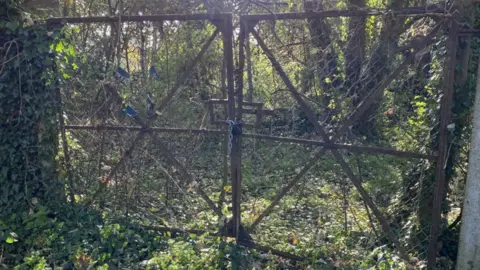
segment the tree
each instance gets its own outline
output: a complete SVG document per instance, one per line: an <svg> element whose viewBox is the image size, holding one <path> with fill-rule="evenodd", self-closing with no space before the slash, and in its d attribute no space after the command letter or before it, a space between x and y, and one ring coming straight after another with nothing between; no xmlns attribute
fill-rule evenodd
<svg viewBox="0 0 480 270"><path fill-rule="evenodd" d="M479 64L477 75L477 91L474 110L472 135L469 159L468 171L468 175L466 183L464 203L463 206L462 222L460 234L458 255L456 269L461 270L472 269L476 269L480 268L480 256L478 256L478 252L480 239L480 224L479 220L480 214L480 208L477 206L480 205L480 182L479 180L480 170L480 142L480 65Z"/></svg>

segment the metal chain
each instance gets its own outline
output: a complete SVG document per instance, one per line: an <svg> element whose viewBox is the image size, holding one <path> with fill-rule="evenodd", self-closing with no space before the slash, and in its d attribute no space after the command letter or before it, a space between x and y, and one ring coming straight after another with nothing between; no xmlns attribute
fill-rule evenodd
<svg viewBox="0 0 480 270"><path fill-rule="evenodd" d="M233 134L233 130L235 123L233 120L227 120L228 128L228 134L229 138L228 143L228 155L232 154L231 153L232 148Z"/></svg>

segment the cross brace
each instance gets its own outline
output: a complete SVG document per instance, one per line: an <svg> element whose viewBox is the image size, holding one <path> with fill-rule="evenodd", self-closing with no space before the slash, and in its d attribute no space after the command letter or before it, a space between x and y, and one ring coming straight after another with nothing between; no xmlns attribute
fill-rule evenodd
<svg viewBox="0 0 480 270"><path fill-rule="evenodd" d="M320 124L314 112L306 102L290 80L280 64L276 59L256 30L251 29L250 31L278 74L281 78L294 98L306 114L309 120L313 125L316 131L323 139L327 144L335 142L358 118L362 116L365 112L383 92L388 85L411 64L414 59L415 53L410 54L404 61L388 78L381 82L379 86L364 99L350 117L346 119L344 123L337 133L331 139ZM400 255L404 259L407 264L410 264L410 259L408 254L404 249L397 237L390 228L386 219L377 207L362 185L361 181L355 174L351 168L337 149L329 149L360 194L362 198L372 211L381 224L382 228L389 240L395 244ZM273 211L273 209L279 202L297 183L306 173L311 168L315 165L319 158L328 150L324 148L318 152L312 160L301 170L299 174L282 189L279 194L263 213L257 218L249 229L250 232L260 223L263 218ZM429 44L438 30L443 22L436 25L430 33L424 38L422 42L412 48L417 52Z"/></svg>

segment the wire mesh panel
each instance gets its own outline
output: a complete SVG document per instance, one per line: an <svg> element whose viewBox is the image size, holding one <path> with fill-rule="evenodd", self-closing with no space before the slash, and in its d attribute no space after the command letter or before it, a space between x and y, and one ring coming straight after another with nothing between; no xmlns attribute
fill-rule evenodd
<svg viewBox="0 0 480 270"><path fill-rule="evenodd" d="M445 153L446 116L449 81L441 77L450 57L445 32L452 28L441 12L415 9L397 12L351 10L322 12L307 4L303 13L241 15L238 30L234 32L231 14L171 15L109 18L102 23L74 18L70 22L86 22L89 30L80 31L70 28L82 66L72 66L75 76L69 79L63 96L65 128L76 177L71 184L77 200L116 216L129 215L144 226L182 227L197 232L220 231L221 235L235 237L238 243L299 261L309 257L311 265L369 267L394 261L399 265L422 266L435 248L438 231L438 198L442 193L441 167ZM99 56L95 53L100 48L109 48L111 54ZM96 57L105 57L103 65L97 64ZM233 73L234 61L237 65L236 78ZM233 53L235 41L238 59Z"/></svg>
<svg viewBox="0 0 480 270"><path fill-rule="evenodd" d="M253 58L258 66L248 64L244 69L245 96L252 96L254 101L264 102L264 113L277 121L273 130L264 124L254 132L261 133L270 140L294 141L313 146L323 146L333 151L331 156L325 155L324 150L312 155L306 165L298 168L297 173L266 209L251 226L258 232L274 225L256 226L268 222L268 215L281 215L288 220L295 220L295 213L287 210L296 196L299 202L305 198L305 189L300 188L300 182L322 187L326 193L318 196L328 203L328 228L322 227L323 234L335 231L347 239L337 248L345 252L338 260L348 264L349 248L353 243L377 250L378 255L392 248L396 249L402 261L420 266L426 261L433 217L434 195L434 179L424 170L435 170L438 146L438 129L431 127L437 125L440 114L438 103L444 93L444 80L433 74L442 74L446 61L445 52L448 48L441 33L446 20L429 17L392 17L389 13L381 16L328 14L305 13L246 15L242 17L245 35L244 48L248 53L240 53L240 57ZM309 225L313 232L320 230L319 220L325 219L318 211ZM283 231L292 232L280 239L289 239L291 245L299 242L292 227ZM328 164L317 178L310 175L318 163ZM305 226L297 232L302 238L309 227ZM311 234L301 241L308 243L316 236ZM418 158L416 163L404 158ZM369 228L369 238L363 228ZM283 228L285 224L275 224Z"/></svg>
<svg viewBox="0 0 480 270"><path fill-rule="evenodd" d="M87 29L80 31L74 26L69 26L71 38L80 45L73 49L82 64L72 67L76 72L68 81L63 98L65 128L76 177L72 182L74 198L88 206L93 205L112 216L128 216L140 224L184 227L186 219L199 221L189 225L198 230L199 223L204 230L218 230L218 216L222 214L218 206L225 175L220 167L224 167L225 148L222 129L204 133L204 128L208 126L206 100L222 94L222 86L207 82L209 77L212 82L226 80L221 77L222 72L213 72L211 66L223 67L223 51L218 37L220 31L214 24L224 22L225 16L190 16L160 15L149 20L139 16L116 21L79 19ZM95 51L109 46L111 54L101 61L96 60ZM66 43L57 46L71 46Z"/></svg>

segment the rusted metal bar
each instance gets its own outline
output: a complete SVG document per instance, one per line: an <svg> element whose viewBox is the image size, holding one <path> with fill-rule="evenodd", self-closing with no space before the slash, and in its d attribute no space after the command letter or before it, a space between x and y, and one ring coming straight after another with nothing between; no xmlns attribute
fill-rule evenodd
<svg viewBox="0 0 480 270"><path fill-rule="evenodd" d="M145 137L146 133L142 131L140 131L133 141L130 146L125 152L118 162L112 169L107 177L107 180L111 179L116 173L123 165L126 160L130 157L134 150L141 140ZM96 198L99 195L105 190L106 186L106 184L102 183L101 182L99 187L91 197L91 199L84 204L84 207L87 208L94 202L95 202Z"/></svg>
<svg viewBox="0 0 480 270"><path fill-rule="evenodd" d="M257 116L256 117L255 124L249 124L243 123L243 126L246 127L261 128L261 122L263 118L263 103L259 102L242 102L242 106L238 105L236 106L238 107L237 114L241 111L241 113L253 114ZM228 99L211 99L206 102L207 103L207 107L210 112L210 123L215 124L225 124L225 121L215 120L213 105L215 104L228 105ZM244 108L244 106L254 107L255 109L248 108ZM241 86L243 88L243 82ZM236 88L239 88L238 84ZM238 116L237 119L238 121Z"/></svg>
<svg viewBox="0 0 480 270"><path fill-rule="evenodd" d="M228 149L229 137L227 133L222 142L222 169L223 173L222 174L222 181L220 193L218 201L218 206L221 210L223 207L223 203L224 205L226 192L225 188L228 184L229 173L228 156Z"/></svg>
<svg viewBox="0 0 480 270"><path fill-rule="evenodd" d="M177 81L168 94L162 101L158 106L157 109L159 111L163 110L171 101L180 88L185 82L190 75L192 70L193 70L201 59L205 54L220 31L219 31L218 27L205 43L198 54L187 67L187 69Z"/></svg>
<svg viewBox="0 0 480 270"><path fill-rule="evenodd" d="M135 119L142 129L132 143L130 147L124 154L119 161L110 172L108 178L111 178L121 167L124 163L130 156L133 151L136 147L139 142L144 138L148 130L149 124L155 120L159 115L162 110L166 108L166 106L171 100L175 94L191 73L197 63L198 63L209 47L220 30L217 29L207 42L205 43L200 52L192 62L192 64L188 66L189 68L185 71L181 77L172 88L170 92L157 109L157 113L151 118L146 122L137 117ZM105 189L105 185L100 185L99 187L92 197L92 199L85 204L85 207L89 207L95 200L98 195Z"/></svg>
<svg viewBox="0 0 480 270"><path fill-rule="evenodd" d="M303 177L310 169L314 167L320 158L324 155L326 151L329 146L343 148L344 145L334 144L326 144L321 142L313 141L314 142L320 144L325 147L315 154L310 160L294 178L284 187L281 190L275 198L270 204L257 218L248 229L249 233L255 230L255 229L262 220L272 212L274 208L280 201ZM264 135L250 134L246 133L242 136L249 137L267 139ZM280 141L290 141L290 138L284 138L278 137ZM350 148L355 151L363 151L359 148ZM337 139L341 136L338 134L332 139ZM275 140L278 138L268 138ZM433 157L428 159L435 158ZM427 158L427 156L423 158Z"/></svg>
<svg viewBox="0 0 480 270"><path fill-rule="evenodd" d="M360 180L354 173L351 168L340 153L336 150L331 150L333 155L358 191L364 200L378 220L383 230L387 237L396 247L400 256L407 264L411 263L408 253L402 245L395 234L390 227L387 220L380 211L377 207L375 203L371 198L368 193L364 188Z"/></svg>
<svg viewBox="0 0 480 270"><path fill-rule="evenodd" d="M248 114L254 114L254 115L258 114L258 109L249 109L243 108L243 113Z"/></svg>
<svg viewBox="0 0 480 270"><path fill-rule="evenodd" d="M200 183L196 182L196 178L191 175L185 167L184 165L179 162L164 143L158 137L156 133L150 133L151 138L155 141L155 147L159 148L164 155L164 156L171 165L176 168L179 173L186 179L189 181L189 184L193 184L197 193L204 199L209 206L217 215L221 217L223 215L221 211L217 206L208 196L205 191L201 188Z"/></svg>
<svg viewBox="0 0 480 270"><path fill-rule="evenodd" d="M406 8L397 10L380 9L344 10L334 10L315 12L300 12L292 13L260 14L242 15L240 20L249 21L288 20L295 20L310 19L332 17L347 17L384 15L407 16L450 16L449 12L442 8L425 6L425 7Z"/></svg>
<svg viewBox="0 0 480 270"><path fill-rule="evenodd" d="M233 236L238 240L241 221L240 201L241 197L241 140L240 136L231 134L232 136L229 145L231 145L230 154L230 172L232 191L232 218ZM228 120L236 123L238 119L236 114L241 108L241 103L239 103L240 106L236 106L235 101L239 99L235 95L233 53L233 23L231 15L228 20L227 18L222 25L222 29L224 48L224 57L226 61L227 88L228 106Z"/></svg>
<svg viewBox="0 0 480 270"><path fill-rule="evenodd" d="M364 152L376 154L381 154L395 156L405 158L415 158L431 160L437 160L437 155L422 154L420 153L401 151L387 148L366 146L354 145L343 144L329 143L318 141L302 139L283 137L265 135L248 133L244 133L243 136L247 138L252 138L285 142L303 144L311 145L322 146L328 149L343 149L348 150L352 152Z"/></svg>
<svg viewBox="0 0 480 270"><path fill-rule="evenodd" d="M437 245L440 229L442 207L446 178L445 180L446 174L445 169L448 151L448 145L447 126L451 120L451 113L454 88L454 80L456 64L456 58L458 38L458 33L459 25L456 20L452 19L450 25L448 51L449 59L447 63L445 78L445 90L442 97L441 106L440 124L439 129L439 143L438 150L439 154L436 166L436 178L434 192L434 196L432 212L432 221L427 257L427 269L436 269L436 263Z"/></svg>
<svg viewBox="0 0 480 270"><path fill-rule="evenodd" d="M390 228L386 219L377 207L367 192L363 187L362 184L337 149L330 149L333 155L352 182L364 200L370 208L380 223L384 232L391 242L395 244L400 255L408 265L411 262L408 254L403 247L397 237ZM321 135L326 143L331 143L330 139L323 128L321 127L315 114L308 104L303 99L281 66L275 58L272 52L268 48L261 37L260 37L256 31L252 31L253 36L256 38L258 44L262 49L279 75L302 109L306 114L309 120L313 125L316 132Z"/></svg>
<svg viewBox="0 0 480 270"><path fill-rule="evenodd" d="M302 169L287 185L283 187L275 198L270 204L255 220L249 228L247 228L247 232L253 232L262 220L272 212L274 208L281 200L303 177L309 170L315 166L320 158L324 155L327 150L325 147L314 155L310 160Z"/></svg>
<svg viewBox="0 0 480 270"><path fill-rule="evenodd" d="M294 98L307 115L307 117L311 122L317 121L315 114L308 104L304 101L300 94L296 89L292 82L289 79L287 75L280 64L275 58L272 52L268 48L263 40L258 33L254 30L250 31L257 41L259 46L260 46L267 57L270 61L273 67L277 72L286 85L289 90ZM327 134L324 132L323 128L317 130L323 138L328 138Z"/></svg>
<svg viewBox="0 0 480 270"><path fill-rule="evenodd" d="M234 137L233 142L232 152L235 159L236 180L234 193L235 195L233 199L234 205L233 205L236 212L236 223L233 224L238 227L234 230L237 232L236 237L237 243L240 238L242 228L241 221L242 176L242 138L240 134ZM236 97L236 108L235 112L236 114L235 118L238 123L242 123L243 109L243 72L245 64L245 55L244 51L245 33L241 31L239 35L239 57L235 80L237 84L235 89ZM228 23L226 30L232 33L234 31L232 23ZM232 82L232 87L236 86ZM233 71L233 64L232 67L232 72ZM232 59L232 64L233 62L233 56ZM233 49L233 42L232 47ZM227 70L228 72L228 65Z"/></svg>
<svg viewBox="0 0 480 270"><path fill-rule="evenodd" d="M137 126L113 126L103 125L105 126L100 125L96 126L90 125L66 125L64 129L71 130L84 130L107 131L122 131L126 130L133 131L144 131L148 133L152 132L171 133L203 134L214 135L223 135L227 132L220 130L196 129L173 128L155 127L151 127L145 128Z"/></svg>
<svg viewBox="0 0 480 270"><path fill-rule="evenodd" d="M294 178L285 186L281 190L275 198L270 204L257 218L248 229L249 232L254 231L255 229L262 220L272 212L274 208L280 201L303 177L309 170L315 166L317 162L325 153L327 149L323 148L314 155L310 160ZM282 69L278 62L274 57L272 53L255 30L251 29L251 32L257 40L258 44L262 49L269 59L274 67L278 70L281 70L285 74ZM338 138L340 136L337 132ZM298 98L298 94L296 98Z"/></svg>
<svg viewBox="0 0 480 270"><path fill-rule="evenodd" d="M218 203L219 208L222 210L226 192L225 187L227 186L229 178L228 150L229 136L226 127L225 129L225 136L222 142L222 167L223 171L222 176L222 183ZM227 98L226 69L226 61L227 60L223 59L221 73L221 90L222 98L225 99ZM224 114L228 116L228 108L224 106ZM208 104L211 105L213 108L213 104Z"/></svg>
<svg viewBox="0 0 480 270"><path fill-rule="evenodd" d="M229 13L217 13L213 14L163 14L153 15L131 16L127 15L115 16L103 16L81 17L65 17L51 18L47 19L47 25L69 24L73 24L104 23L115 23L119 21L124 22L137 22L160 21L190 21L213 20L222 20L226 19L229 15Z"/></svg>
<svg viewBox="0 0 480 270"><path fill-rule="evenodd" d="M341 17L364 16L383 15L392 14L398 16L413 16L417 15L442 16L448 16L449 14L445 9L434 6L427 6L423 7L414 7L395 10L381 9L359 10L334 10L318 12L281 13L277 14L265 14L243 15L244 20L251 20L255 21L264 20L279 20L302 19L329 17ZM60 17L47 19L47 25L70 24L109 23L114 23L119 21L124 22L136 22L159 21L175 21L224 20L231 14L227 13L214 13L210 14L163 14L153 15L131 16L127 15L115 16L102 16L80 17Z"/></svg>
<svg viewBox="0 0 480 270"><path fill-rule="evenodd" d="M248 229L249 232L254 231L254 230L262 220L272 212L274 208L280 201L303 177L310 169L314 167L320 158L324 155L326 151L328 146L343 148L344 145L336 144L328 144L323 143L324 148L317 152L310 160L294 178L284 187L282 189L271 203L257 218ZM244 136L254 138L258 136L264 139L267 139L263 135L251 134L246 133ZM337 133L332 139L332 141L337 140L341 135ZM282 138L278 141L290 141L290 138ZM354 151L363 151L356 147L354 148L350 148ZM314 141L319 144L322 142L318 142ZM274 137L273 140L278 139Z"/></svg>
<svg viewBox="0 0 480 270"><path fill-rule="evenodd" d="M238 244L248 248L250 248L265 252L266 253L271 253L278 256L296 261L302 261L306 260L305 258L300 256L285 252L275 249L261 245L251 241L245 242L247 241L239 241Z"/></svg>

